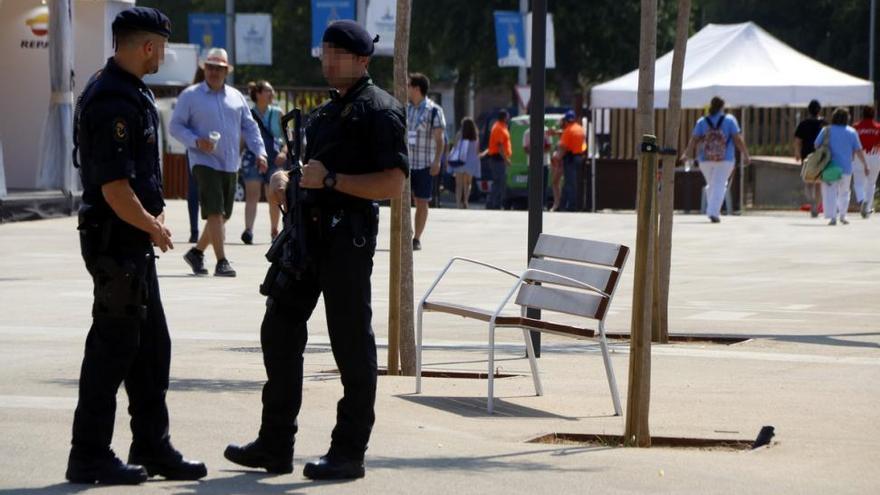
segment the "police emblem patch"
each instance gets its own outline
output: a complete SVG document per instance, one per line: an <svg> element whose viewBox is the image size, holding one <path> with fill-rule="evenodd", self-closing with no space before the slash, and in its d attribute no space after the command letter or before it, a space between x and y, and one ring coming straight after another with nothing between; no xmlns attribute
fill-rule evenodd
<svg viewBox="0 0 880 495"><path fill-rule="evenodd" d="M120 142L126 141L128 136L128 132L127 125L124 119L119 118L113 121L113 127L114 139Z"/></svg>

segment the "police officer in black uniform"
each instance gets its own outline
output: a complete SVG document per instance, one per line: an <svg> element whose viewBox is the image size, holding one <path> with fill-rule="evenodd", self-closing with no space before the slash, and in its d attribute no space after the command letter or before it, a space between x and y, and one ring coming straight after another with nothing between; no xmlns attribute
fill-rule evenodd
<svg viewBox="0 0 880 495"><path fill-rule="evenodd" d="M158 143L159 119L153 96L141 77L157 71L164 58L165 43L170 35L170 21L160 11L150 8L132 8L119 13L112 25L116 52L103 69L91 78L78 102L75 115L75 141L83 186L83 205L78 218L82 256L94 283L93 323L87 337L79 384L79 398L74 418L72 444L65 478L76 483L137 484L156 474L174 480L198 480L206 475L205 464L185 460L170 442L168 412L165 398L169 380L170 338L159 293L153 244L163 251L173 248L170 231L164 224L162 185ZM110 450L116 406L116 392L123 382L128 394L133 437L127 465Z"/></svg>
<svg viewBox="0 0 880 495"><path fill-rule="evenodd" d="M373 84L367 72L375 41L363 28L351 21L336 21L327 28L323 36L322 70L329 84L335 88L331 101L310 113L305 133L307 145L301 187L308 190L306 235L309 267L298 279L272 269L264 287L269 295L260 334L268 380L262 392L262 423L257 440L244 446L230 445L224 454L227 459L244 466L262 468L272 473L291 473L296 420L302 402L303 354L307 339L307 322L322 292L332 349L345 392L337 407L337 419L328 453L317 461L307 463L302 474L311 479L340 479L364 477L364 455L375 418L374 411L377 377L376 345L371 325L371 277L378 225L378 208L375 201L400 196L409 171L405 133L405 110L397 100ZM283 203L287 176L282 172L274 175L270 187L274 203Z"/></svg>

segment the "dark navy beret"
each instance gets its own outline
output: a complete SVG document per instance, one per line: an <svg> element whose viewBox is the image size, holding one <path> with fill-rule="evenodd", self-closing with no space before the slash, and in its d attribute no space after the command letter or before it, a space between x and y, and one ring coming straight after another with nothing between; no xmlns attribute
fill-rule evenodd
<svg viewBox="0 0 880 495"><path fill-rule="evenodd" d="M114 35L121 30L144 31L159 34L167 38L171 36L171 23L167 16L157 9L148 7L134 7L125 10L119 13L114 20L112 24L112 31Z"/></svg>
<svg viewBox="0 0 880 495"><path fill-rule="evenodd" d="M356 55L363 56L369 56L373 54L374 50L374 44L379 41L379 36L372 38L366 30L354 21L350 20L338 20L329 24L323 35L322 41L329 43L346 50Z"/></svg>

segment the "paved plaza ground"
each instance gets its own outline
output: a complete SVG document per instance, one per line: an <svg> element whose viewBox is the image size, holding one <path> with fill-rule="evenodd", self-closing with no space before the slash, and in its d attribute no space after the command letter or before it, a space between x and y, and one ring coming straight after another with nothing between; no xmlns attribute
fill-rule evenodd
<svg viewBox="0 0 880 495"><path fill-rule="evenodd" d="M189 246L185 202L171 201L167 215L178 245L159 259L160 285L173 340L170 405L173 441L187 456L207 462L210 475L201 482L151 481L139 487L78 487L63 481L84 338L90 322L91 282L81 262L73 217L0 225L0 493L268 493L385 494L508 493L876 494L880 486L880 219L851 218L851 225L831 227L805 214L767 213L724 218L716 226L700 215L679 215L675 220L670 316L672 333L740 335L746 340L733 346L703 342L654 346L652 360L651 432L655 436L751 440L765 424L775 426L774 444L754 451L718 449L627 449L608 446L527 443L547 433L622 434L623 417L615 417L597 344L544 335L540 369L546 395L535 397L519 331L499 329L499 371L516 376L496 380L497 414L485 414L486 380L427 378L422 395L415 395L413 378L380 376L376 425L367 458L367 478L349 483L313 483L301 476L303 463L326 452L341 388L329 346L322 305L313 313L294 473L278 477L241 469L221 457L226 443L251 441L257 432L264 375L258 333L265 300L256 290L264 274L268 231L266 205L260 206L254 247L240 244L243 205L238 204L228 229L228 256L239 275L236 279L192 276L181 257ZM432 209L421 252L415 252L415 294L418 299L450 256L459 255L486 260L517 271L525 264L527 218L526 212ZM481 323L430 313L425 318L426 369L485 371L487 331ZM634 245L635 215L628 213L575 214L544 213L544 232ZM474 267L463 267L438 289L441 298L489 308L508 287L509 280ZM373 281L374 326L380 346L380 363L386 363L388 296L388 209L384 207ZM631 256L608 320L608 332L629 332L634 260ZM629 353L628 341L612 343L612 361L625 402ZM130 440L124 393L120 393L114 449L124 457Z"/></svg>

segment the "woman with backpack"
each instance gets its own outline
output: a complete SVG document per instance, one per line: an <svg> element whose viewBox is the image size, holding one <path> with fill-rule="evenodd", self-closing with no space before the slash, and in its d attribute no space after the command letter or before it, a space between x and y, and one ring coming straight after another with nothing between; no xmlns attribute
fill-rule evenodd
<svg viewBox="0 0 880 495"><path fill-rule="evenodd" d="M814 142L814 147L822 146L828 133L827 145L831 155L831 160L823 170L822 175L822 188L823 206L825 218L829 220L829 225L836 225L838 217L841 224L845 225L849 223L846 218L847 211L850 200L850 187L853 171L853 155L858 156L866 176L869 170L858 134L854 128L848 125L850 116L847 109L839 107L834 110L831 121L831 125L822 129Z"/></svg>
<svg viewBox="0 0 880 495"><path fill-rule="evenodd" d="M695 149L699 148L698 163L707 184L707 202L706 213L712 223L720 223L720 213L726 192L727 184L735 165L735 148L741 152L743 165L749 165L750 157L741 130L735 117L724 113L725 101L718 97L712 97L707 115L699 119L693 130L692 136L681 158L684 162L694 154Z"/></svg>
<svg viewBox="0 0 880 495"><path fill-rule="evenodd" d="M268 187L269 179L274 172L285 164L286 156L286 149L284 149L281 125L282 110L277 106L272 104L274 99L274 89L266 80L248 83L249 95L254 104L251 110L252 115L259 127L268 156L268 166L266 170L260 170L256 163L255 156L251 152L246 150L242 155L241 172L245 187L245 228L240 239L246 244L253 244L253 228L258 203L263 189ZM270 232L272 240L277 236L280 214L277 208L270 207Z"/></svg>

